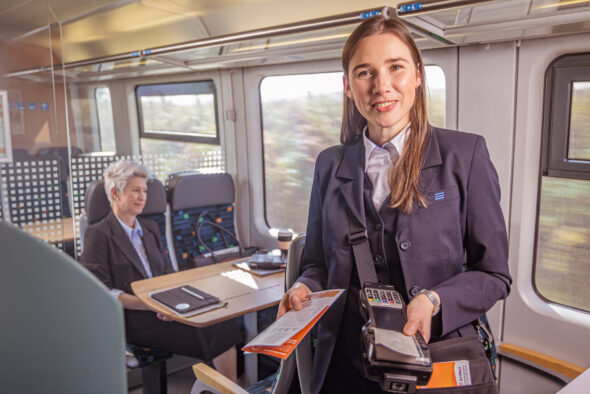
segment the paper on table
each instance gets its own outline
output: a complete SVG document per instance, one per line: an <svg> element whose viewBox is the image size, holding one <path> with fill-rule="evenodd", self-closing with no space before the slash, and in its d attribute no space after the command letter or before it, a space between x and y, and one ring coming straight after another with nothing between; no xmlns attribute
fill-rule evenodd
<svg viewBox="0 0 590 394"><path fill-rule="evenodd" d="M286 358L318 320L344 291L343 289L324 291L310 294L310 299L303 304L303 308L298 311L289 311L246 345L242 350L250 352L264 353L282 358Z"/></svg>

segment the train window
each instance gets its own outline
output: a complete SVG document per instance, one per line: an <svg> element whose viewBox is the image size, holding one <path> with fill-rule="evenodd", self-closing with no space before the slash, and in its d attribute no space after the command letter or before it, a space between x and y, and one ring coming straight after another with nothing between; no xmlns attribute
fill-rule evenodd
<svg viewBox="0 0 590 394"><path fill-rule="evenodd" d="M425 66L426 79L427 85L427 110L429 122L433 125L439 127L445 127L445 108L446 110L445 102L446 92L445 77L442 68L438 66L431 65L429 66Z"/></svg>
<svg viewBox="0 0 590 394"><path fill-rule="evenodd" d="M572 95L570 117L570 133L568 147L568 159L573 160L581 160L590 161L590 81L572 82Z"/></svg>
<svg viewBox="0 0 590 394"><path fill-rule="evenodd" d="M315 160L320 151L329 146L338 144L339 140L342 111L342 72L322 73L265 77L260 84L260 90L262 110L266 215L267 223L274 228L288 227L297 232L305 231Z"/></svg>
<svg viewBox="0 0 590 394"><path fill-rule="evenodd" d="M137 87L136 91L139 113L140 137L144 139L155 139L179 141L207 144L219 144L219 138L217 116L217 103L216 90L214 81L205 81L143 85Z"/></svg>
<svg viewBox="0 0 590 394"><path fill-rule="evenodd" d="M98 87L94 89L94 95L97 113L100 144L100 150L103 152L110 152L114 153L116 152L112 105L111 96L109 88L104 86L102 87Z"/></svg>
<svg viewBox="0 0 590 394"><path fill-rule="evenodd" d="M546 73L545 104L546 119L544 120L543 141L543 159L537 229L534 284L540 296L549 301L590 312L590 260L590 201L586 198L590 192L590 55L569 55L559 58L551 64Z"/></svg>

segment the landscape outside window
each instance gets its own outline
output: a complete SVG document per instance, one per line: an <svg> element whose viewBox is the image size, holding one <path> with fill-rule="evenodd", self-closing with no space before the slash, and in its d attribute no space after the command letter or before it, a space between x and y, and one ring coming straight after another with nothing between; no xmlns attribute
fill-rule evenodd
<svg viewBox="0 0 590 394"><path fill-rule="evenodd" d="M581 160L590 161L590 81L585 81L581 82L572 82L572 94L570 118L570 132L568 148L568 158L571 160Z"/></svg>
<svg viewBox="0 0 590 394"><path fill-rule="evenodd" d="M260 86L262 114L264 154L265 198L267 223L273 228L290 228L299 233L305 231L315 161L318 155L323 149L339 143L343 97L341 72L275 76L265 77ZM431 123L438 126L444 126L445 100L445 84L443 70L436 66L428 66L426 70L428 85L428 110Z"/></svg>
<svg viewBox="0 0 590 394"><path fill-rule="evenodd" d="M211 81L200 81L169 84L149 85L138 86L137 90L141 111L143 131L140 138L141 153L144 157L165 156L161 169L163 173L190 170L197 160L205 163L209 160L218 161L221 154L221 146L215 141L218 136L215 100L215 84ZM212 143L191 142L191 138L198 138L209 139Z"/></svg>
<svg viewBox="0 0 590 394"><path fill-rule="evenodd" d="M97 110L99 127L100 145L100 152L108 152L115 153L116 151L114 127L113 119L111 93L108 87L97 87L95 91L96 106Z"/></svg>

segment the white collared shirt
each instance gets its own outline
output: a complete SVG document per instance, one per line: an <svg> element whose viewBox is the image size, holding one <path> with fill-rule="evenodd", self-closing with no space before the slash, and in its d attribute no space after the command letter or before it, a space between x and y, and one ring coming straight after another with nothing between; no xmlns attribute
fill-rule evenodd
<svg viewBox="0 0 590 394"><path fill-rule="evenodd" d="M378 211L391 192L388 181L389 172L392 168L392 164L388 150L376 144L367 137L368 132L366 126L363 135L363 139L365 150L365 171L373 184L372 200L375 207ZM406 138L410 131L410 122L396 136L386 143L392 143L395 147L401 156Z"/></svg>

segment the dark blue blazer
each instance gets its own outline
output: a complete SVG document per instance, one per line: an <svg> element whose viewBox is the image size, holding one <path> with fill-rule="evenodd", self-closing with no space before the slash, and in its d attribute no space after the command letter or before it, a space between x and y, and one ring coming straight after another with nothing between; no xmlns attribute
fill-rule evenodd
<svg viewBox="0 0 590 394"><path fill-rule="evenodd" d="M79 261L102 282L110 289L119 289L129 294L133 294L131 287L132 282L148 278L139 256L123 228L112 211L104 219L88 227L85 233L84 249ZM170 261L162 245L160 231L156 222L147 219L137 218L141 224L143 232L142 240L153 276L154 277L174 272ZM125 310L126 330L148 327L153 323L155 314L149 311Z"/></svg>
<svg viewBox="0 0 590 394"><path fill-rule="evenodd" d="M442 300L438 335L443 338L467 326L508 294L511 281L508 269L508 244L505 224L500 205L500 191L497 174L490 160L484 139L477 135L431 127L419 180L419 187L427 199L427 208L418 207L409 215L399 213L394 234L408 300L421 288L436 290ZM361 224L366 224L363 200L365 154L363 140L359 138L351 144L335 146L324 150L317 158L311 197L305 248L302 263L302 274L298 280L314 291L337 288L348 288L355 263L351 247L346 240L349 228L347 210L351 211ZM321 389L333 352L346 302L344 295L320 321L318 345L314 361L311 390L315 394Z"/></svg>

